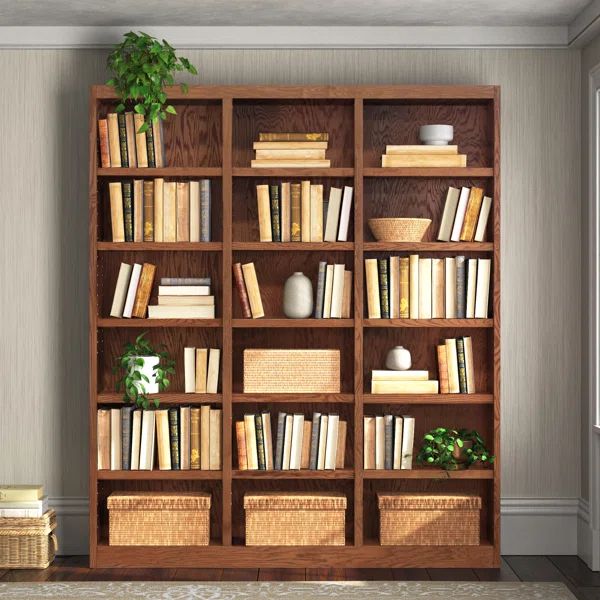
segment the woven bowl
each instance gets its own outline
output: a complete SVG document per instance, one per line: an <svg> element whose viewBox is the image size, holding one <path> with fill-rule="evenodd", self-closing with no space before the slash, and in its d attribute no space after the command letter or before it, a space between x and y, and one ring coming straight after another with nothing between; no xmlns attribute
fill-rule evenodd
<svg viewBox="0 0 600 600"><path fill-rule="evenodd" d="M377 241L392 242L420 242L425 234L431 223L431 219L421 218L371 218L368 222L373 235Z"/></svg>

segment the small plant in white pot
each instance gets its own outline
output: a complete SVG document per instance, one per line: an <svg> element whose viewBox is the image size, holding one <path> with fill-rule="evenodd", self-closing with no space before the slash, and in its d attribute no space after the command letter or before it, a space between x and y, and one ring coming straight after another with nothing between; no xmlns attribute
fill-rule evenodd
<svg viewBox="0 0 600 600"><path fill-rule="evenodd" d="M124 391L124 401L128 403L134 403L139 407L145 409L149 408L150 400L147 395L166 390L170 384L169 376L175 372L175 363L165 350L156 350L145 337L147 332L142 332L133 343L129 342L124 346L124 351L116 360L115 371L121 373L121 377L117 382L117 391ZM155 398L154 403L157 408L159 404L159 399Z"/></svg>

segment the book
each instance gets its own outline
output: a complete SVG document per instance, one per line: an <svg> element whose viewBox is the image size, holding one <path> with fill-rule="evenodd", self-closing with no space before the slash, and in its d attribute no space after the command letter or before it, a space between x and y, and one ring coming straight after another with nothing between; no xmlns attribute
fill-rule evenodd
<svg viewBox="0 0 600 600"><path fill-rule="evenodd" d="M121 460L122 470L131 470L131 450L132 426L132 422L134 407L132 406L125 406L120 409L121 413L121 447L122 455Z"/></svg>
<svg viewBox="0 0 600 600"><path fill-rule="evenodd" d="M337 239L342 201L342 188L330 187L329 200L326 216L324 236L324 241L329 242L335 242Z"/></svg>
<svg viewBox="0 0 600 600"><path fill-rule="evenodd" d="M131 181L124 181L122 184L123 212L124 228L125 242L134 242L133 207L133 193Z"/></svg>
<svg viewBox="0 0 600 600"><path fill-rule="evenodd" d="M144 116L140 114L134 113L133 117L134 121L136 152L138 167L148 167L148 160L147 147L146 134L145 132L139 133L139 130L144 123Z"/></svg>
<svg viewBox="0 0 600 600"><path fill-rule="evenodd" d="M272 234L272 241L277 242L281 242L280 212L279 195L279 186L275 184L273 185L269 185L270 213L271 228Z"/></svg>
<svg viewBox="0 0 600 600"><path fill-rule="evenodd" d="M449 338L445 340L446 352L446 360L448 375L448 393L452 394L456 393L460 393L458 367L458 363L456 341L454 338Z"/></svg>
<svg viewBox="0 0 600 600"><path fill-rule="evenodd" d="M466 316L466 260L465 256L456 256L456 318L462 319L467 317Z"/></svg>
<svg viewBox="0 0 600 600"><path fill-rule="evenodd" d="M253 414L244 414L244 420L245 434L247 458L247 466L249 470L259 470L259 465L258 448L256 430L256 423Z"/></svg>
<svg viewBox="0 0 600 600"><path fill-rule="evenodd" d="M255 429L256 443L258 463L258 470L266 470L265 446L264 442L264 438L262 424L262 419L260 414L253 415L255 425Z"/></svg>
<svg viewBox="0 0 600 600"><path fill-rule="evenodd" d="M156 267L155 265L148 263L144 263L141 272L136 292L132 313L132 317L139 318L144 318L145 316L152 290L155 275Z"/></svg>
<svg viewBox="0 0 600 600"><path fill-rule="evenodd" d="M133 183L133 242L144 242L144 213L143 180L137 178Z"/></svg>
<svg viewBox="0 0 600 600"><path fill-rule="evenodd" d="M328 145L327 141L298 141L287 140L283 141L257 141L253 142L253 150L308 150L313 149L322 150L326 150Z"/></svg>
<svg viewBox="0 0 600 600"><path fill-rule="evenodd" d="M395 319L400 318L400 257L396 256L390 256L388 264L388 287L389 309L389 318ZM406 274L407 279L405 283L408 283L408 271Z"/></svg>
<svg viewBox="0 0 600 600"><path fill-rule="evenodd" d="M311 228L311 210L310 181L305 180L301 182L301 195L300 199L301 213L301 226L300 230L302 242L310 242Z"/></svg>
<svg viewBox="0 0 600 600"><path fill-rule="evenodd" d="M432 259L428 258L419 258L419 314L419 319L432 319L432 295L431 291L432 277Z"/></svg>
<svg viewBox="0 0 600 600"><path fill-rule="evenodd" d="M122 470L122 445L121 422L121 418L120 409L110 409L110 470Z"/></svg>
<svg viewBox="0 0 600 600"><path fill-rule="evenodd" d="M218 391L219 367L220 359L220 349L213 348L209 349L208 365L206 385L206 392L210 394L216 394Z"/></svg>
<svg viewBox="0 0 600 600"><path fill-rule="evenodd" d="M200 418L201 408L192 407L190 411L190 467L192 470L196 470L200 469Z"/></svg>
<svg viewBox="0 0 600 600"><path fill-rule="evenodd" d="M264 313L260 290L255 269L254 263L250 262L242 265L242 270L249 303L253 319L264 317Z"/></svg>
<svg viewBox="0 0 600 600"><path fill-rule="evenodd" d="M179 439L179 416L177 408L173 407L173 408L168 409L169 431L171 458L171 470L180 470Z"/></svg>
<svg viewBox="0 0 600 600"><path fill-rule="evenodd" d="M308 419L304 420L303 428L302 443L301 456L300 469L305 469L305 470L310 468L310 455L312 436L312 421Z"/></svg>
<svg viewBox="0 0 600 600"><path fill-rule="evenodd" d="M325 282L323 302L323 318L331 318L331 304L333 292L333 287L334 265L327 265L325 273Z"/></svg>
<svg viewBox="0 0 600 600"><path fill-rule="evenodd" d="M440 258L432 258L432 279L431 283L432 303L432 318L445 318L445 281L444 260Z"/></svg>
<svg viewBox="0 0 600 600"><path fill-rule="evenodd" d="M369 319L376 319L381 318L381 307L379 290L378 269L377 259L365 259L366 295L367 293L367 311Z"/></svg>
<svg viewBox="0 0 600 600"><path fill-rule="evenodd" d="M280 206L280 218L281 238L281 242L291 242L291 184L288 182L281 183Z"/></svg>
<svg viewBox="0 0 600 600"><path fill-rule="evenodd" d="M112 240L114 242L125 242L125 233L123 207L122 186L120 182L109 182L109 193L111 220Z"/></svg>
<svg viewBox="0 0 600 600"><path fill-rule="evenodd" d="M244 280L241 263L233 263L233 272L234 282L238 295L242 312L242 316L245 318L252 318L252 314L250 306L249 299Z"/></svg>
<svg viewBox="0 0 600 600"><path fill-rule="evenodd" d="M200 278L196 277L161 277L160 281L160 285L163 286L179 287L182 286L205 286L210 287L211 283L211 277L204 277Z"/></svg>
<svg viewBox="0 0 600 600"><path fill-rule="evenodd" d="M210 450L211 444L210 417L211 409L209 405L203 405L200 409L200 466L201 470L209 470L210 466Z"/></svg>
<svg viewBox="0 0 600 600"><path fill-rule="evenodd" d="M98 133L100 153L100 166L103 168L108 168L111 166L110 157L109 143L108 132L108 123L106 118L104 119L99 119L98 124Z"/></svg>
<svg viewBox="0 0 600 600"><path fill-rule="evenodd" d="M467 187L462 187L460 193L452 230L450 240L456 242L460 241L460 234L462 230L463 223L470 194L470 189Z"/></svg>
<svg viewBox="0 0 600 600"><path fill-rule="evenodd" d="M345 465L345 455L347 432L347 422L339 419L338 425L337 446L336 450L336 454L335 469L343 469Z"/></svg>
<svg viewBox="0 0 600 600"><path fill-rule="evenodd" d="M282 470L283 458L283 448L285 431L286 413L282 412L279 412L278 415L277 423L276 440L274 456L274 470Z"/></svg>
<svg viewBox="0 0 600 600"><path fill-rule="evenodd" d="M318 461L318 451L320 435L320 431L321 413L317 412L313 412L313 416L311 432L310 450L309 457L309 470L316 470Z"/></svg>
<svg viewBox="0 0 600 600"><path fill-rule="evenodd" d="M10 503L0 502L0 517L5 518L40 518L47 512L48 508L47 496L43 501L39 501L40 508L5 508L5 504L17 504L20 506L30 503Z"/></svg>
<svg viewBox="0 0 600 600"><path fill-rule="evenodd" d="M200 181L189 181L189 211L190 227L189 242L201 242L201 212L200 189Z"/></svg>
<svg viewBox="0 0 600 600"><path fill-rule="evenodd" d="M483 198L481 207L473 240L477 242L483 242L486 236L486 230L489 217L491 209L492 202L492 198L488 196L484 196Z"/></svg>
<svg viewBox="0 0 600 600"><path fill-rule="evenodd" d="M478 259L467 259L466 276L466 311L465 318L475 318L476 286L477 288L477 275Z"/></svg>
<svg viewBox="0 0 600 600"><path fill-rule="evenodd" d="M148 308L148 319L215 319L215 306L177 306L151 305Z"/></svg>
<svg viewBox="0 0 600 600"><path fill-rule="evenodd" d="M97 470L106 470L111 468L111 464L110 460L111 454L110 423L111 415L109 409L99 409L97 412Z"/></svg>
<svg viewBox="0 0 600 600"><path fill-rule="evenodd" d="M182 406L179 410L179 436L180 450L179 454L181 470L189 470L191 467L191 408L188 406Z"/></svg>
<svg viewBox="0 0 600 600"><path fill-rule="evenodd" d="M165 182L163 188L163 242L177 242L177 201L176 182Z"/></svg>
<svg viewBox="0 0 600 600"><path fill-rule="evenodd" d="M138 166L137 161L137 155L135 139L135 134L134 113L129 111L124 114L125 118L126 138L126 144L128 151L128 162L130 168L135 168Z"/></svg>
<svg viewBox="0 0 600 600"><path fill-rule="evenodd" d="M183 285L184 284L176 285L167 285L163 284L161 279L161 283L159 286L158 292L160 296L210 296L210 285L195 284Z"/></svg>
<svg viewBox="0 0 600 600"><path fill-rule="evenodd" d="M419 319L419 255L414 254L409 256L409 319Z"/></svg>
<svg viewBox="0 0 600 600"><path fill-rule="evenodd" d="M158 464L159 470L171 470L171 451L169 425L168 410L166 409L155 410L156 430L156 443L158 451Z"/></svg>
<svg viewBox="0 0 600 600"><path fill-rule="evenodd" d="M446 257L444 260L443 270L444 274L444 310L445 318L449 319L453 319L457 318L456 275L456 257Z"/></svg>
<svg viewBox="0 0 600 600"><path fill-rule="evenodd" d="M479 215L482 203L484 190L478 187L472 187L470 192L464 219L460 234L460 241L464 241L469 242L473 241Z"/></svg>
<svg viewBox="0 0 600 600"><path fill-rule="evenodd" d="M285 159L251 159L251 168L330 168L330 160L326 159Z"/></svg>
<svg viewBox="0 0 600 600"><path fill-rule="evenodd" d="M477 275L475 299L474 312L474 318L488 318L489 292L490 286L491 264L491 259L478 259L477 266Z"/></svg>
<svg viewBox="0 0 600 600"><path fill-rule="evenodd" d="M262 412L261 414L265 452L265 465L267 470L273 470L274 466L273 448L272 441L272 433L270 413L268 412Z"/></svg>
<svg viewBox="0 0 600 600"><path fill-rule="evenodd" d="M210 242L212 229L211 225L212 219L211 196L211 183L209 179L202 179L200 182L200 193L201 215L201 242Z"/></svg>
<svg viewBox="0 0 600 600"><path fill-rule="evenodd" d="M426 381L371 381L371 394L439 394L439 386L437 380L428 380Z"/></svg>
<svg viewBox="0 0 600 600"><path fill-rule="evenodd" d="M365 416L363 420L363 469L368 470L375 469L375 416Z"/></svg>
<svg viewBox="0 0 600 600"><path fill-rule="evenodd" d="M389 414L390 415L384 415L384 428L385 442L384 467L387 471L393 468L393 451L394 447L393 430L394 420L393 415Z"/></svg>
<svg viewBox="0 0 600 600"><path fill-rule="evenodd" d="M395 470L401 469L402 451L403 427L403 420L401 416L393 416L393 439L392 462L391 468Z"/></svg>
<svg viewBox="0 0 600 600"><path fill-rule="evenodd" d="M310 189L310 242L323 242L323 184L311 184Z"/></svg>
<svg viewBox="0 0 600 600"><path fill-rule="evenodd" d="M386 319L390 319L389 306L389 297L388 266L388 262L386 258L377 259L379 287L380 307L381 318Z"/></svg>
<svg viewBox="0 0 600 600"><path fill-rule="evenodd" d="M408 416L402 416L403 423L402 446L401 469L412 469L414 438L415 421L414 417Z"/></svg>
<svg viewBox="0 0 600 600"><path fill-rule="evenodd" d="M146 143L147 153L148 167L152 168L156 168L156 159L154 143L154 133L152 123L149 123L146 132Z"/></svg>
<svg viewBox="0 0 600 600"><path fill-rule="evenodd" d="M155 161L155 166L158 168L166 167L165 154L163 132L163 127L162 120L159 118L151 124L153 138L153 142Z"/></svg>
<svg viewBox="0 0 600 600"><path fill-rule="evenodd" d="M330 318L342 318L342 307L344 283L344 276L345 268L344 264L335 264L333 270L333 277L331 299L331 303Z"/></svg>
<svg viewBox="0 0 600 600"><path fill-rule="evenodd" d="M473 354L472 339L469 335L463 338L464 352L465 357L466 373L467 393L471 394L476 393L475 383L474 360Z"/></svg>
<svg viewBox="0 0 600 600"><path fill-rule="evenodd" d="M184 393L193 393L197 390L196 377L196 370L198 366L197 352L202 352L202 349L197 349L193 347L184 347Z"/></svg>
<svg viewBox="0 0 600 600"><path fill-rule="evenodd" d="M130 466L131 470L139 470L140 460L141 435L142 417L142 410L137 409L133 411L132 424L131 443Z"/></svg>
<svg viewBox="0 0 600 600"><path fill-rule="evenodd" d="M339 415L335 414L330 414L328 417L328 422L326 442L324 466L324 470L334 470L336 467L339 420Z"/></svg>
<svg viewBox="0 0 600 600"><path fill-rule="evenodd" d="M463 154L450 155L434 154L394 154L390 155L384 154L382 157L381 167L403 168L434 167L467 167L467 157Z"/></svg>
<svg viewBox="0 0 600 600"><path fill-rule="evenodd" d="M449 394L448 364L447 366L447 348L445 344L441 344L437 346L438 374L439 380L440 394Z"/></svg>
<svg viewBox="0 0 600 600"><path fill-rule="evenodd" d="M314 318L320 319L323 318L323 310L325 287L325 282L327 265L326 261L320 261L319 266L317 278L317 287L315 303L314 314Z"/></svg>
<svg viewBox="0 0 600 600"><path fill-rule="evenodd" d="M342 312L341 316L343 319L347 319L351 318L352 290L352 271L344 270L343 298L342 299Z"/></svg>
<svg viewBox="0 0 600 600"><path fill-rule="evenodd" d="M353 190L352 186L344 186L343 191L343 195L339 221L338 241L348 241L348 232L351 213Z"/></svg>
<svg viewBox="0 0 600 600"><path fill-rule="evenodd" d="M144 410L142 413L142 421L141 434L140 449L139 470L152 470L154 465L155 447L155 431L156 411Z"/></svg>
<svg viewBox="0 0 600 600"><path fill-rule="evenodd" d="M425 370L407 370L403 371L393 370L372 370L371 375L372 381L427 381L429 377L429 371Z"/></svg>
<svg viewBox="0 0 600 600"><path fill-rule="evenodd" d="M298 470L301 468L302 446L304 427L304 416L301 414L294 414L292 422L292 430L290 454L290 470Z"/></svg>
<svg viewBox="0 0 600 600"><path fill-rule="evenodd" d="M410 261L409 257L390 257L390 274L393 274L394 278L398 280L398 291L390 289L390 298L397 297L393 304L394 311L390 311L391 318L399 318L406 319L410 318Z"/></svg>
<svg viewBox="0 0 600 600"><path fill-rule="evenodd" d="M37 503L34 505L26 507L28 508L36 508L39 506L38 502L44 498L43 487L42 485L3 484L5 485L0 485L0 501L5 508L15 508L14 503ZM4 506L5 502L11 506Z"/></svg>
<svg viewBox="0 0 600 600"><path fill-rule="evenodd" d="M299 148L257 148L255 152L255 159L325 159L325 149Z"/></svg>
<svg viewBox="0 0 600 600"><path fill-rule="evenodd" d="M329 422L329 416L323 413L320 418L319 434L317 454L317 470L325 470L325 464L327 441L328 430Z"/></svg>
<svg viewBox="0 0 600 600"><path fill-rule="evenodd" d="M107 123L109 147L110 158L111 162L110 167L122 167L121 158L119 134L118 118L116 113L107 113Z"/></svg>
<svg viewBox="0 0 600 600"><path fill-rule="evenodd" d="M467 393L467 385L466 366L464 350L464 342L463 338L456 338L456 348L458 369L459 381L459 390L461 394Z"/></svg>
<svg viewBox="0 0 600 600"><path fill-rule="evenodd" d="M438 241L449 242L458 205L460 190L453 187L449 187L446 198L437 238Z"/></svg>
<svg viewBox="0 0 600 600"><path fill-rule="evenodd" d="M291 454L291 448L293 428L293 414L286 414L285 419L285 424L283 438L282 470L290 470Z"/></svg>
<svg viewBox="0 0 600 600"><path fill-rule="evenodd" d="M176 182L176 241L181 241L185 242L189 241L190 233L190 210L189 187L189 182Z"/></svg>
<svg viewBox="0 0 600 600"><path fill-rule="evenodd" d="M375 419L375 469L385 469L385 424L383 416L377 415Z"/></svg>
<svg viewBox="0 0 600 600"><path fill-rule="evenodd" d="M235 424L236 441L238 461L238 470L248 470L247 456L246 443L245 430L245 426L244 421L237 421Z"/></svg>
<svg viewBox="0 0 600 600"><path fill-rule="evenodd" d="M123 311L123 317L128 318L132 317L138 284L141 276L142 267L139 263L135 263L132 268L132 270Z"/></svg>
<svg viewBox="0 0 600 600"><path fill-rule="evenodd" d="M118 113L117 116L118 127L119 145L121 157L121 166L127 168L125 167L129 167L128 155L126 126L124 113Z"/></svg>
<svg viewBox="0 0 600 600"><path fill-rule="evenodd" d="M458 145L452 145L436 146L420 144L421 145L386 145L386 149L385 153L389 155L402 155L406 154L413 155L417 154L436 155L450 155L458 153Z"/></svg>
<svg viewBox="0 0 600 600"><path fill-rule="evenodd" d="M209 417L209 436L210 441L209 454L209 470L221 470L221 443L222 421L222 410L210 408Z"/></svg>
<svg viewBox="0 0 600 600"><path fill-rule="evenodd" d="M113 301L111 307L110 316L118 318L122 317L132 270L132 265L125 263L121 263L113 297Z"/></svg>
<svg viewBox="0 0 600 600"><path fill-rule="evenodd" d="M269 133L259 133L259 142L326 142L330 139L328 133L322 132L315 133L311 132L306 133L300 132L295 132L291 133L287 132L273 132Z"/></svg>
<svg viewBox="0 0 600 600"><path fill-rule="evenodd" d="M158 295L158 305L171 306L213 306L215 301L215 297L211 295L207 296L174 296L164 295L162 296Z"/></svg>
<svg viewBox="0 0 600 600"><path fill-rule="evenodd" d="M293 183L290 185L291 203L291 242L301 242L301 221L302 217L301 204L301 184L297 183Z"/></svg>

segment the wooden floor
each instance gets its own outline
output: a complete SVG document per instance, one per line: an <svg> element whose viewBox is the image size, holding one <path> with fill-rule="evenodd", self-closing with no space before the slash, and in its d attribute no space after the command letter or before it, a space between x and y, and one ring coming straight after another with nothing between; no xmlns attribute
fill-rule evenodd
<svg viewBox="0 0 600 600"><path fill-rule="evenodd" d="M86 556L58 557L52 566L45 570L0 570L0 582L19 581L64 581L117 580L229 581L354 580L395 580L399 581L414 580L475 581L559 581L565 583L579 600L600 600L600 573L592 572L579 558L572 556L504 556L500 570L476 569L105 569L89 570Z"/></svg>

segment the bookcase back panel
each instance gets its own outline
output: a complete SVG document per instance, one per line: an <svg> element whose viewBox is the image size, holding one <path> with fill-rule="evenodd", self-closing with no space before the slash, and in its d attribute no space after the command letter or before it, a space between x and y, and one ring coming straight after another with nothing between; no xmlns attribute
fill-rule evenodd
<svg viewBox="0 0 600 600"><path fill-rule="evenodd" d="M303 100L235 100L233 108L233 167L249 167L254 156L253 142L258 141L258 134L272 132L326 132L330 135L325 158L331 159L331 167L352 167L354 162L354 106L352 100Z"/></svg>
<svg viewBox="0 0 600 600"><path fill-rule="evenodd" d="M364 106L364 167L381 167L381 154L386 152L386 145L420 144L419 130L422 125L433 124L446 124L454 126L454 138L452 143L458 145L458 153L467 155L467 167L493 167L493 108L491 103L465 103L459 102L437 103L420 103L377 101L366 100Z"/></svg>

